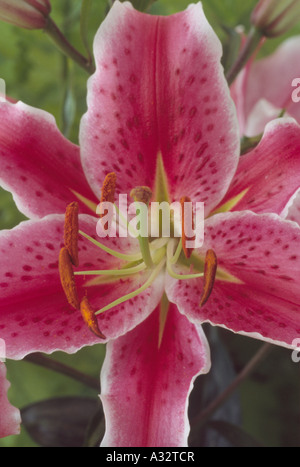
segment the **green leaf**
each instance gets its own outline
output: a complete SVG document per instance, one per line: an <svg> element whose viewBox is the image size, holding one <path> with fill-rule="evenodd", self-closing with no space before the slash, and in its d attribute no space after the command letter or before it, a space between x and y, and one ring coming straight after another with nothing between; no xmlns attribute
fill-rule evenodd
<svg viewBox="0 0 300 467"><path fill-rule="evenodd" d="M23 424L35 442L41 446L46 447L82 447L86 438L86 432L91 420L99 409L100 401L96 399L79 397L63 397L59 398L50 399L35 403L21 410L21 415Z"/></svg>
<svg viewBox="0 0 300 467"><path fill-rule="evenodd" d="M89 21L91 10L92 4L92 0L83 0L82 3L81 13L80 20L80 29L82 41L85 48L88 54L88 56L91 62L93 60L93 56L89 40Z"/></svg>
<svg viewBox="0 0 300 467"><path fill-rule="evenodd" d="M148 10L156 0L132 0L132 5L138 10L144 12Z"/></svg>
<svg viewBox="0 0 300 467"><path fill-rule="evenodd" d="M214 420L209 422L208 422L207 426L211 428L216 431L231 443L233 447L264 447L260 443L247 433L238 426L228 422L221 420Z"/></svg>
<svg viewBox="0 0 300 467"><path fill-rule="evenodd" d="M0 188L0 229L9 229L13 227L26 218L19 212L13 200L12 195L8 192Z"/></svg>

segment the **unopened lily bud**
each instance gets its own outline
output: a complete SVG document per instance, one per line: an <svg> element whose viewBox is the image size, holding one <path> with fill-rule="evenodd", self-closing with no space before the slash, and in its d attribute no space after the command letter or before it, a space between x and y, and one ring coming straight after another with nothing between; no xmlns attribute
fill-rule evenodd
<svg viewBox="0 0 300 467"><path fill-rule="evenodd" d="M0 20L10 23L16 26L28 29L45 29L48 17L51 11L51 5L49 0L0 0Z"/></svg>
<svg viewBox="0 0 300 467"><path fill-rule="evenodd" d="M300 0L260 0L253 11L251 19L253 25L266 37L276 37L281 35L288 31L300 21Z"/></svg>

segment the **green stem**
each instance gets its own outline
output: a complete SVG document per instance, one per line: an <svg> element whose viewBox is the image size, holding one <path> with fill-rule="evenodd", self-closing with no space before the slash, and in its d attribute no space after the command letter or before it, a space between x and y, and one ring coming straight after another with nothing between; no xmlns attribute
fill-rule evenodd
<svg viewBox="0 0 300 467"><path fill-rule="evenodd" d="M88 59L81 54L71 45L63 34L51 18L48 18L47 27L46 25L45 31L48 35L54 42L56 46L60 49L61 52L74 61L81 67L91 75L95 70L94 64Z"/></svg>
<svg viewBox="0 0 300 467"><path fill-rule="evenodd" d="M231 85L241 70L242 70L257 48L263 36L261 32L256 29L257 28L252 27L250 31L247 39L245 44L240 53L236 61L226 75L229 87Z"/></svg>
<svg viewBox="0 0 300 467"><path fill-rule="evenodd" d="M88 22L92 4L92 0L83 0L82 4L80 20L80 28L82 41L88 55L88 60L91 64L93 60L93 58L92 52L89 45L88 36L89 24Z"/></svg>
<svg viewBox="0 0 300 467"><path fill-rule="evenodd" d="M272 349L272 345L268 343L264 343L258 351L233 381L225 390L224 392L217 397L199 414L193 419L191 424L194 426L202 426L213 414L217 410L235 391L240 385L250 374L267 354Z"/></svg>
<svg viewBox="0 0 300 467"><path fill-rule="evenodd" d="M98 380L75 369L41 354L37 353L32 353L34 354L29 355L24 358L24 361L26 361L43 367L64 375L69 377L85 385L86 386L96 390L99 392L100 390L100 384Z"/></svg>

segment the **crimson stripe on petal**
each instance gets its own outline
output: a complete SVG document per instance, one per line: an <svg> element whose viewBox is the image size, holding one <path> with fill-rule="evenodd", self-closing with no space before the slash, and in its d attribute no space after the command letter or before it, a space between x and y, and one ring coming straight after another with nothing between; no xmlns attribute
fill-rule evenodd
<svg viewBox="0 0 300 467"><path fill-rule="evenodd" d="M101 446L128 447L162 447L187 446L187 440L189 432L189 425L187 415L188 398L194 380L197 374L207 372L210 365L209 351L206 340L201 329L192 324L183 316L179 313L175 306L171 305L169 311L161 345L158 348L159 328L159 308L155 310L148 319L124 336L108 343L106 358L101 376L102 398L106 419L106 433Z"/></svg>

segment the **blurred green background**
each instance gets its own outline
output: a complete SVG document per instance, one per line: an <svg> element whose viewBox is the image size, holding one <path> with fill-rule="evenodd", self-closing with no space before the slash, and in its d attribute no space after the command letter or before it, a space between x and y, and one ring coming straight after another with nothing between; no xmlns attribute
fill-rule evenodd
<svg viewBox="0 0 300 467"><path fill-rule="evenodd" d="M62 132L76 144L80 119L86 108L86 89L87 73L64 57L42 31L28 31L1 23L0 28L0 77L6 81L8 96L47 111L54 115ZM240 427L265 446L299 446L299 424L300 364L291 363L291 351L275 347L264 361L241 386L240 394L242 421ZM9 394L11 402L20 408L45 399L70 395L97 398L97 392L71 379L27 362L12 362L7 362L8 377L12 384ZM256 0L203 0L204 9L211 24L226 47L229 37L223 27L232 28L238 25L244 25L247 32L249 25L249 17ZM81 0L51 0L53 10L51 16L73 45L85 55L85 50L80 33ZM100 346L84 349L75 355L54 354L50 357L82 371L98 379L105 352L104 346ZM239 371L248 361L261 344L248 338L237 336L225 331L220 331L219 335L229 354L235 371ZM0 189L0 229L10 229L25 218L18 212L10 194ZM88 18L87 40L91 47L95 33L108 11L111 2L104 0L93 0ZM171 14L186 8L190 2L186 0L158 0L151 5L150 12L154 14ZM25 446L37 446L23 426L21 435L9 437L0 441L0 447ZM282 38L267 41L260 54L267 55L285 38L300 33L300 24ZM145 0L136 0L135 6L141 9L153 2Z"/></svg>

